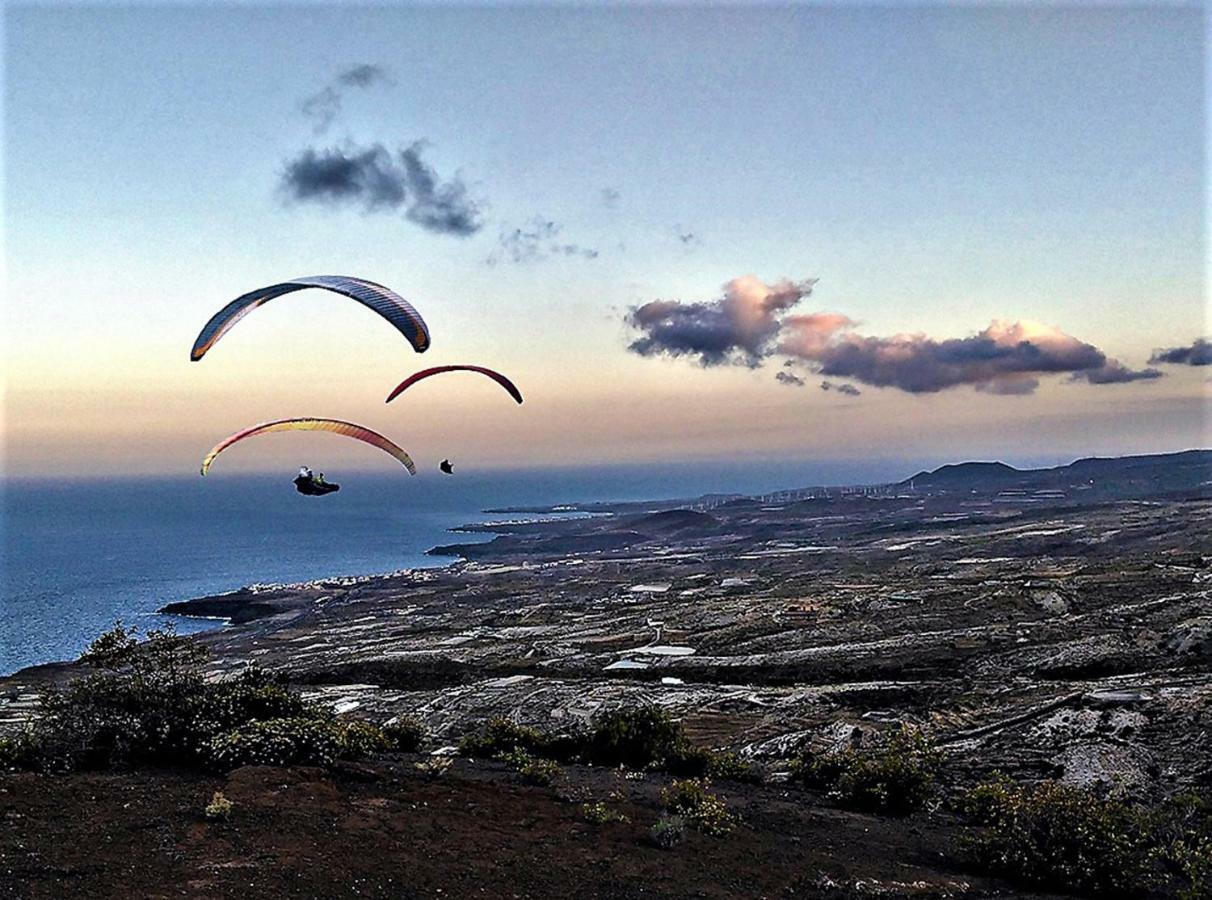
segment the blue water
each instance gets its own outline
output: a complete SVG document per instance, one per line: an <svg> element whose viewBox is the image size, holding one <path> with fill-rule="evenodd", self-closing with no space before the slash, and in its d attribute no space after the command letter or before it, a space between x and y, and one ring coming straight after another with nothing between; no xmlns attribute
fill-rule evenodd
<svg viewBox="0 0 1212 900"><path fill-rule="evenodd" d="M481 509L581 501L689 497L711 492L758 492L808 484L877 481L909 475L914 464L737 463L731 465L705 464L468 473L449 478L440 475L346 474L339 493L318 499L297 495L286 476L231 476L55 481L13 480L3 484L0 553L0 674L36 663L73 658L116 619L145 628L172 620L182 633L217 626L214 622L162 616L154 611L168 602L232 590L254 582L293 582L330 576L381 573L408 567L443 565L451 560L425 556L424 551L437 544L490 538L479 535L452 536L447 530L463 524L503 518L481 513Z"/></svg>

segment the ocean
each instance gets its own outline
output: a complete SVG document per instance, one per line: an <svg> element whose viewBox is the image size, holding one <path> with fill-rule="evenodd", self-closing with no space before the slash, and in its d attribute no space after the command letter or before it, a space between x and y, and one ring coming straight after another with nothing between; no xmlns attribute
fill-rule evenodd
<svg viewBox="0 0 1212 900"><path fill-rule="evenodd" d="M482 509L529 505L690 497L713 492L753 493L820 483L854 483L903 477L913 471L912 464L721 463L458 473L454 476L348 473L339 478L341 492L324 498L301 497L290 483L293 471L280 475L43 480L10 480L3 483L0 525L0 674L33 664L75 658L95 636L119 620L145 629L171 621L181 633L216 627L216 622L160 615L155 611L165 603L228 591L253 583L287 583L333 576L385 573L403 568L449 564L450 558L425 556L427 548L444 543L490 539L490 535L451 536L449 528L508 517L482 513Z"/></svg>

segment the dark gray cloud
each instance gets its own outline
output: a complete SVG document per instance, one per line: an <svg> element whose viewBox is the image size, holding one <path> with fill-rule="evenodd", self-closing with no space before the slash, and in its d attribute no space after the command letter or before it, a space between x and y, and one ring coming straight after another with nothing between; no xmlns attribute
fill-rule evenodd
<svg viewBox="0 0 1212 900"><path fill-rule="evenodd" d="M704 302L654 301L631 309L625 320L641 334L630 345L631 351L641 355L690 356L706 366L728 364L755 366L774 355L794 360L819 375L914 393L932 393L965 385L990 394L1030 394L1038 388L1040 376L1065 374L1097 386L1155 379L1163 375L1156 369L1133 370L1096 347L1049 326L1031 322L994 321L984 330L969 337L939 340L920 333L882 337L859 334L855 322L840 313L821 312L791 316L790 309L811 293L813 281L769 286L750 275L727 284L724 298Z"/></svg>
<svg viewBox="0 0 1212 900"><path fill-rule="evenodd" d="M827 392L833 391L850 396L859 396L862 392L853 385L846 383L836 384L827 380L820 382L820 389Z"/></svg>
<svg viewBox="0 0 1212 900"><path fill-rule="evenodd" d="M392 84L392 79L388 70L377 64L364 63L355 65L338 74L336 81L340 85L365 88L378 84Z"/></svg>
<svg viewBox="0 0 1212 900"><path fill-rule="evenodd" d="M416 142L394 154L382 146L306 149L285 164L280 186L286 198L298 202L310 202L338 206L357 206L367 213L403 210L406 218L431 232L461 236L474 235L482 226L480 204L471 198L465 184L457 177L443 182L421 156L425 146L423 142Z"/></svg>
<svg viewBox="0 0 1212 900"><path fill-rule="evenodd" d="M406 215L409 220L432 232L462 236L474 234L482 226L480 206L469 197L465 184L457 177L444 183L440 181L435 171L421 159L424 143L417 142L400 152L400 159L404 167L405 179L410 195Z"/></svg>
<svg viewBox="0 0 1212 900"><path fill-rule="evenodd" d="M805 386L806 380L785 369L777 372L775 376L776 380L780 383L788 386L799 387Z"/></svg>
<svg viewBox="0 0 1212 900"><path fill-rule="evenodd" d="M1161 349L1155 350L1149 361L1152 364L1178 364L1194 366L1212 365L1212 342L1204 338L1196 338L1191 345Z"/></svg>
<svg viewBox="0 0 1212 900"><path fill-rule="evenodd" d="M536 217L522 227L502 229L497 247L486 261L490 266L506 260L516 263L528 263L559 256L592 259L599 257L599 250L565 241L560 238L562 227L553 221Z"/></svg>
<svg viewBox="0 0 1212 900"><path fill-rule="evenodd" d="M692 250L701 246L703 242L699 236L691 230L676 226L673 231L675 237L686 250Z"/></svg>
<svg viewBox="0 0 1212 900"><path fill-rule="evenodd" d="M1135 370L1129 368L1117 360L1109 359L1103 366L1072 374L1071 381L1085 381L1091 384L1101 385L1106 384L1126 383L1143 380L1151 380L1163 377L1163 373L1155 368L1150 368Z"/></svg>
<svg viewBox="0 0 1212 900"><path fill-rule="evenodd" d="M755 367L770 353L781 326L779 315L810 293L814 282L782 282L770 287L753 276L744 276L727 283L723 296L711 301L688 303L680 301L653 301L631 309L625 320L642 334L629 345L631 351L644 356L688 356L696 358L704 366L739 364Z"/></svg>
<svg viewBox="0 0 1212 900"><path fill-rule="evenodd" d="M304 115L313 121L313 130L317 135L326 132L340 112L345 94L351 88L366 89L379 84L388 85L392 83L391 76L384 67L374 64L365 63L355 65L341 72L328 84L319 91L303 100L299 107Z"/></svg>

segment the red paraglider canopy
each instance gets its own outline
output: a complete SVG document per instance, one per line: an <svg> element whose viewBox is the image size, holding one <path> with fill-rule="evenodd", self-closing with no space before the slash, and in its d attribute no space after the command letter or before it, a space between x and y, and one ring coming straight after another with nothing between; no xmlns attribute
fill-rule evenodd
<svg viewBox="0 0 1212 900"><path fill-rule="evenodd" d="M510 379L498 372L484 367L472 365L447 365L425 369L417 372L405 379L390 393L385 402L390 402L415 383L434 375L455 371L469 371L479 373L488 377L495 381L510 394L519 405L523 402L523 398L519 390Z"/></svg>

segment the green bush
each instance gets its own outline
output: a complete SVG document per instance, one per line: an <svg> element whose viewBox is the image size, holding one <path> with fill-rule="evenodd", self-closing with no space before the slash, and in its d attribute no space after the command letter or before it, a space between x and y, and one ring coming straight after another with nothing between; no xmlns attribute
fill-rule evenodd
<svg viewBox="0 0 1212 900"><path fill-rule="evenodd" d="M893 733L881 746L867 750L847 749L827 754L806 754L793 767L793 774L806 785L824 790L844 804L858 809L883 811L902 814L922 808L934 793L941 760L940 754L920 731L903 728Z"/></svg>
<svg viewBox="0 0 1212 900"><path fill-rule="evenodd" d="M718 836L731 832L736 824L736 817L728 811L724 801L709 790L710 782L703 779L688 779L673 782L661 792L662 802L670 814L681 817L699 830L707 834Z"/></svg>
<svg viewBox="0 0 1212 900"><path fill-rule="evenodd" d="M376 726L354 720L334 719L325 709L307 702L260 668L250 667L233 677L207 683L201 671L206 652L197 644L168 630L151 630L140 643L134 630L120 625L98 637L80 659L96 670L42 696L40 715L23 734L0 741L0 767L62 772L128 765L227 765L236 759L326 761L333 755L352 759L391 746L388 737ZM285 728L298 747L290 750L286 736L265 731L269 722Z"/></svg>
<svg viewBox="0 0 1212 900"><path fill-rule="evenodd" d="M362 720L337 718L332 721L332 727L337 740L339 758L352 760L362 758L377 752L381 752L393 749L394 745L390 737L378 726Z"/></svg>
<svg viewBox="0 0 1212 900"><path fill-rule="evenodd" d="M400 716L385 724L382 730L395 749L406 752L417 752L427 739L427 731L423 723L412 717Z"/></svg>
<svg viewBox="0 0 1212 900"><path fill-rule="evenodd" d="M683 840L685 835L685 818L679 815L663 815L649 830L649 839L657 847L667 850L671 849Z"/></svg>
<svg viewBox="0 0 1212 900"><path fill-rule="evenodd" d="M621 822L628 822L628 816L611 809L605 801L586 802L582 806L582 812L585 819L592 824L599 825L614 821Z"/></svg>
<svg viewBox="0 0 1212 900"><path fill-rule="evenodd" d="M549 738L536 729L516 723L511 720L502 717L492 719L480 730L463 736L458 745L460 754L478 758L499 758L503 755L521 751L531 754L543 755L550 742Z"/></svg>
<svg viewBox="0 0 1212 900"><path fill-rule="evenodd" d="M215 791L211 800L204 809L204 815L208 820L217 821L229 821L235 805L221 792Z"/></svg>
<svg viewBox="0 0 1212 900"><path fill-rule="evenodd" d="M598 718L584 748L584 755L587 761L601 765L622 766L638 769L648 766L659 766L671 757L677 756L686 743L680 723L673 719L664 711L652 706L641 706L634 708L611 711Z"/></svg>
<svg viewBox="0 0 1212 900"><path fill-rule="evenodd" d="M1025 882L1073 891L1126 896L1135 892L1146 874L1148 859L1146 822L1139 812L1122 801L1101 799L1087 790L1051 782L1021 787L1001 777L975 788L963 798L962 807L975 822L986 827L967 841L978 862L991 870Z"/></svg>
<svg viewBox="0 0 1212 900"><path fill-rule="evenodd" d="M519 775L523 781L529 784L545 786L549 785L563 774L559 765L554 761L534 756L524 750L517 749L499 755L497 758L509 764Z"/></svg>
<svg viewBox="0 0 1212 900"><path fill-rule="evenodd" d="M346 730L330 721L304 718L284 718L250 722L211 739L206 746L207 761L214 768L224 771L247 765L287 766L292 765L330 765L343 755L344 749L342 738Z"/></svg>
<svg viewBox="0 0 1212 900"><path fill-rule="evenodd" d="M32 724L30 747L37 747L36 758L28 759L29 767L52 771L107 768L111 766L160 760L178 762L176 754L189 743L190 702L204 687L200 667L205 651L188 639L176 635L170 629L149 631L146 642L138 643L134 631L119 624L96 640L80 659L101 671L76 679L64 687L48 690L41 699L41 717Z"/></svg>
<svg viewBox="0 0 1212 900"><path fill-rule="evenodd" d="M959 810L981 828L968 835L966 843L979 865L1024 883L1102 896L1137 896L1154 891L1177 896L1181 900L1212 897L1212 808L1198 795L1180 794L1150 809L1112 798L1104 798L1088 790L1052 782L1021 786L1001 774L961 795Z"/></svg>
<svg viewBox="0 0 1212 900"><path fill-rule="evenodd" d="M0 737L0 771L27 770L37 768L41 757L41 753L35 733L28 729L13 736Z"/></svg>

